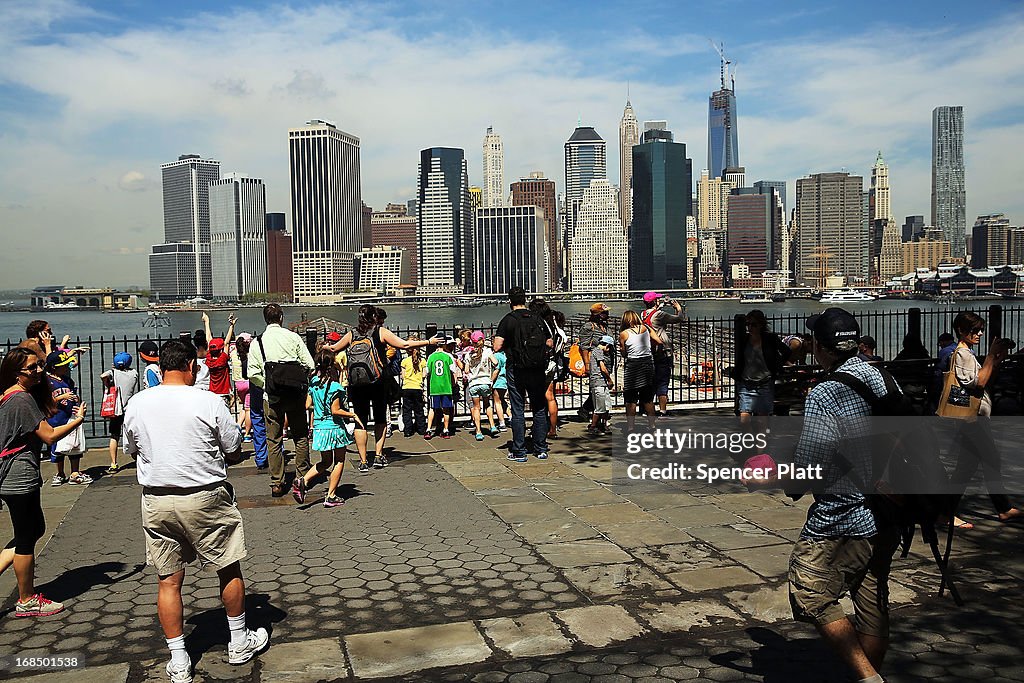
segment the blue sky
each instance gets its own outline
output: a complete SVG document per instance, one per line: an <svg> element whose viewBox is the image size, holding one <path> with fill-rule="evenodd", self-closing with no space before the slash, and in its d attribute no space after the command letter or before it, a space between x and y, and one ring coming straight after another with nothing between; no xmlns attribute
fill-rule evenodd
<svg viewBox="0 0 1024 683"><path fill-rule="evenodd" d="M764 3L760 2L505 3L453 2L328 3L80 2L69 0L0 2L0 219L7 247L0 255L0 288L25 287L55 278L37 271L38 234L54 235L56 244L78 245L64 254L61 276L70 284L146 284L148 246L163 239L158 165L189 152L220 160L223 172L236 171L265 179L269 210L288 211L286 129L313 117L330 119L362 140L362 191L365 202L376 207L412 196L419 148L442 145L466 148L472 182L479 183L481 143L488 124L505 138L506 184L539 168L562 185L562 145L580 116L609 142L609 175L618 181L617 127L628 88L639 119L666 119L698 169L706 165L706 96L718 83L718 60L708 40L724 41L729 57L737 63L740 156L749 178L794 180L809 173L843 169L867 176L879 148L890 165L894 214L929 214L930 111L939 104L963 104L966 109L968 216L1004 210L1016 225L1024 221L1024 206L1012 151L1024 148L1024 9L1019 2Z"/></svg>

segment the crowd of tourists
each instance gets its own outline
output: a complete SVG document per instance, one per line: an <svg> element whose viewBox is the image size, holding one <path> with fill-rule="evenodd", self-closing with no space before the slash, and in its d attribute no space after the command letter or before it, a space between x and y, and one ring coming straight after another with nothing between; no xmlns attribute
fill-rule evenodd
<svg viewBox="0 0 1024 683"><path fill-rule="evenodd" d="M265 330L235 335L235 318L229 315L224 336L213 336L208 315L192 338L139 344L139 374L129 353L117 353L101 377L105 390L101 411L109 430L109 475L118 471L118 448L136 463L147 558L158 574L158 615L171 656L166 672L174 683L192 681L192 666L184 643L181 593L187 565L194 561L217 572L230 633L229 662L244 663L269 645L267 630L247 628L241 561L247 556L242 523L226 467L242 460L242 444L251 440L256 467L268 472L271 496L291 495L302 504L321 480L325 483L324 508L343 506L340 486L349 449L354 449L360 475L389 467L386 445L396 425L405 438L449 439L457 428L459 405L469 404L468 429L479 443L511 431L507 459L518 463L549 458L549 440L559 435L557 387L571 375L588 378L589 397L580 410L590 436L608 432L613 392L621 389L626 411L620 429L631 433L641 412L649 429L667 412L674 354L671 327L686 320L681 305L654 291L643 295L643 311L626 310L616 330L607 305L595 302L575 339L569 338L565 316L517 286L508 293L508 311L489 338L485 330L461 330L458 334L400 337L386 327L387 311L369 304L359 307L356 323L347 333L331 333L311 349L303 338L284 326L284 311L277 303L264 306ZM88 484L93 480L81 470L87 411L71 373L84 349L56 343L49 323L33 320L22 343L0 362L0 497L10 513L15 536L0 553L0 572L12 566L18 582L17 618L58 614L65 606L41 595L34 586L35 546L46 530L41 505L41 459L48 456L56 467L51 486ZM789 493L815 495L789 567L790 597L795 617L813 623L862 681L877 682L888 639L887 581L898 530L876 516L862 491L834 489L825 492L768 477L750 483L753 489L785 484ZM804 416L846 421L872 415L879 402L901 391L882 366L874 340L862 334L854 315L831 307L806 320L807 334L773 334L762 311L749 311L736 339L737 412L743 425L773 412L775 387L784 366L814 361L823 371L806 398ZM1002 487L999 450L981 421L992 412L988 387L1013 344L996 338L981 363L975 356L986 322L974 313L961 313L941 338L933 379L933 407L940 416L966 418L957 443L964 453L950 481L963 492L980 467L1000 522L1023 518ZM807 420L794 456L796 465L822 465L831 481L845 476L834 435L814 431L822 421ZM941 522L958 529L972 528L952 507ZM293 440L294 477L286 476L284 441ZM854 603L855 619L848 619L839 601L848 591ZM905 341L903 359L928 353Z"/></svg>

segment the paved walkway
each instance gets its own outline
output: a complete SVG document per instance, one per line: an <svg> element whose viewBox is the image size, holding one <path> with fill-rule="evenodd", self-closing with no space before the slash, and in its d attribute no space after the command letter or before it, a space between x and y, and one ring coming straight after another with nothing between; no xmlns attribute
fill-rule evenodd
<svg viewBox="0 0 1024 683"><path fill-rule="evenodd" d="M390 468L361 477L350 464L344 478L345 507L322 509L323 485L302 505L268 496L267 477L247 462L230 470L245 520L250 557L245 561L250 621L273 628L272 648L250 665L232 669L225 664L226 627L213 575L190 576L185 595L188 645L201 680L302 681L366 679L513 681L634 680L843 680L844 674L808 627L791 622L783 579L792 542L802 523L806 508L779 495L677 490L667 486L613 487L608 442L584 437L580 424L565 427L547 462L510 463L504 459L504 438L478 444L464 431L451 440L393 439L402 454ZM0 654L79 655L89 669L45 676L47 681L65 675L99 682L161 680L166 653L155 615L155 577L146 568L133 469L86 487L43 490L52 537L39 557L38 580L47 593L70 604L65 615L38 621L9 618L14 596L6 598L0 622ZM956 539L957 579L968 605L959 611L948 599L934 598L938 572L917 546L909 558L896 561L892 585L895 613L891 680L1024 680L1018 624L1023 613L1016 595L1024 575L1020 530L983 519L990 512L980 503L973 515L979 529ZM99 469L106 457L94 451L85 461ZM0 675L25 673L0 660ZM0 589L9 595L13 576L4 576Z"/></svg>

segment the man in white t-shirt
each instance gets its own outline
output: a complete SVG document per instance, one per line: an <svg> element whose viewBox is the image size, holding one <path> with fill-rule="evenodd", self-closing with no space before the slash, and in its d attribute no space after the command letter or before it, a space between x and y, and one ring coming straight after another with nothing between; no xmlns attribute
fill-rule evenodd
<svg viewBox="0 0 1024 683"><path fill-rule="evenodd" d="M125 409L122 444L126 453L136 456L138 480L143 487L142 511L147 561L159 574L158 615L172 657L166 669L172 683L191 683L192 665L184 644L181 590L187 563L198 559L201 568L212 567L218 574L231 637L228 649L229 664L242 664L266 648L270 640L266 629L248 630L244 610L245 591L240 562L246 555L242 522L226 472L226 465L239 462L241 454L240 434L234 419L220 397L194 387L197 370L196 349L186 341L174 340L165 343L159 352L163 383L134 396Z"/></svg>

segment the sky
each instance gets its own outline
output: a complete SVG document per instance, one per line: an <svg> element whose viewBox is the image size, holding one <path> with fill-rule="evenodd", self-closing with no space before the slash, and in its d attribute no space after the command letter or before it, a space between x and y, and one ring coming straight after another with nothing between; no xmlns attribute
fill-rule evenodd
<svg viewBox="0 0 1024 683"><path fill-rule="evenodd" d="M364 3L144 1L2 0L0 15L0 290L46 285L147 286L149 246L163 241L160 165L187 153L220 160L222 170L262 178L267 184L267 210L289 213L287 129L323 118L361 139L362 198L375 209L414 197L419 149L438 145L466 149L471 184L481 184L482 141L488 125L504 138L506 185L539 169L563 188L563 144L580 120L607 140L609 177L618 182L618 125L628 95L639 120L664 120L694 160L694 173L706 166L708 94L718 87L719 59L710 42L722 43L735 65L740 159L748 180L788 180L791 199L796 179L811 173L845 170L868 178L879 150L889 165L893 214L930 216L931 110L938 105L964 105L968 226L979 213L1005 212L1015 226L1024 222L1019 152L1024 149L1024 3L1012 0L970 3L944 1L771 3L740 0L724 3L673 1L512 3L462 0Z"/></svg>

